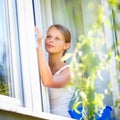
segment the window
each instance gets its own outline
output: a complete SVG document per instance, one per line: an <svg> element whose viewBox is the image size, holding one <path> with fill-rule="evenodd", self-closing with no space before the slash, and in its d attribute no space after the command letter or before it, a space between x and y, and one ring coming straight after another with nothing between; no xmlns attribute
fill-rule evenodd
<svg viewBox="0 0 120 120"><path fill-rule="evenodd" d="M1 14L0 21L0 27L1 25L0 30L0 94L10 96L14 96L13 88L14 88L13 84L12 71L12 63L10 63L11 59L10 61L11 58L10 41L9 33L7 32L9 32L7 28L9 28L9 25L7 20L7 16L5 2L6 1L2 0L0 2L0 16Z"/></svg>
<svg viewBox="0 0 120 120"><path fill-rule="evenodd" d="M49 112L49 101L47 88L42 85L39 80L39 76L36 51L36 47L34 37L34 23L40 28L41 28L44 33L46 33L47 28L54 23L59 23L67 26L71 31L74 42L71 51L73 50L79 34L86 34L91 24L94 22L96 13L94 9L91 11L95 13L92 17L89 13L92 12L85 8L90 3L86 0L28 0L30 1L22 0L0 0L0 109L3 102L5 106L8 105L7 108L9 110L15 106L14 110L19 111L17 106L24 108L31 111L39 113L40 111ZM107 39L106 43L109 43L112 39L112 32L104 27L104 31ZM108 83L109 80L112 75L104 74L106 78L106 83L102 83L101 87L98 82L98 88L105 87L104 85ZM120 31L117 29L116 34L117 41L120 41ZM115 21L119 23L119 18L120 14L116 12ZM106 102L112 104L112 100L110 96ZM113 96L118 95L117 86ZM109 73L114 73L113 64L110 69L112 71ZM94 4L98 4L98 0L94 0ZM117 82L113 81L113 83L116 87ZM87 20L89 16L89 21ZM11 102L13 104L10 106ZM34 15L33 13L34 10Z"/></svg>
<svg viewBox="0 0 120 120"><path fill-rule="evenodd" d="M106 8L107 1L91 0L93 1L85 0L75 0L77 1L71 0L40 0L40 10L36 16L40 16L41 18L42 29L44 33L45 33L48 27L54 23L55 24L62 24L68 27L70 30L72 34L72 39L74 42L72 43L73 45L70 51L72 51L74 48L77 41L78 37L80 34L84 34L86 35L89 29L94 23L96 21L97 13L95 6L97 6L99 4L105 5L104 9L105 8ZM104 92L103 89L107 87L110 80L113 80L113 75L110 73L116 73L116 70L111 68L115 68L114 64L111 64L109 73L103 71L102 74L106 80L104 83L101 81L100 81L96 84L99 91ZM108 28L105 26L103 26L104 33L106 38L104 49L105 51L109 46L110 44L114 42L114 39L113 34L110 28ZM107 98L105 101L106 104L112 105L113 103L114 94L113 96L107 96ZM106 16L107 14L110 20L110 17L108 11L110 12L109 10L107 11L106 9ZM114 82L112 83L116 86L116 90L113 92L116 93L115 91L117 91L117 87L116 82ZM90 4L93 3L95 4ZM89 7L90 9L87 8ZM114 63L114 61L112 62Z"/></svg>
<svg viewBox="0 0 120 120"><path fill-rule="evenodd" d="M49 19L52 17L51 14L49 16L50 11L49 7L50 3L50 0L32 0L33 6L32 5L33 9L34 22L34 26L35 25L41 29L44 34L46 33L46 31L48 24L46 23L50 23L50 25L52 21ZM46 112L50 112L49 99L48 90L47 88L43 86L42 82L40 81L41 98L42 102L41 103L42 107L42 111ZM44 7L46 7L46 5L48 5L48 9L47 10L46 8L47 12L45 12ZM48 19L46 19L46 17L47 15ZM43 47L44 53L45 51ZM47 59L47 55L46 53L46 57Z"/></svg>
<svg viewBox="0 0 120 120"><path fill-rule="evenodd" d="M111 8L112 13L113 27L115 42L116 54L118 58L117 61L117 73L118 71L117 75L118 82L120 79L120 59L119 61L120 55L120 23L119 19L120 17L120 13L119 4L115 3L117 4L112 8L112 5ZM119 87L119 93L120 91L120 85Z"/></svg>
<svg viewBox="0 0 120 120"><path fill-rule="evenodd" d="M16 12L15 9L15 2L16 1L12 0L10 5L9 2L2 0L0 2L0 27L1 25L0 30L0 94L6 96L5 101L9 101L10 97L14 98L13 100L15 105L20 105L22 104L22 100L20 103L21 95L21 84L20 67L19 49L18 42L18 35L16 30L17 30ZM4 96L0 96L1 99ZM11 15L8 14L12 13L11 14ZM20 87L17 86L19 85ZM12 10L11 8L12 6ZM14 17L13 15L14 13Z"/></svg>
<svg viewBox="0 0 120 120"><path fill-rule="evenodd" d="M2 0L0 2L0 55L0 108L4 108L8 110L19 111L23 111L20 109L27 109L27 111L39 112L42 111L41 94L40 88L39 75L37 63L36 47L35 45L34 26L33 15L32 0L28 1L20 0L21 1L11 0L8 1Z"/></svg>

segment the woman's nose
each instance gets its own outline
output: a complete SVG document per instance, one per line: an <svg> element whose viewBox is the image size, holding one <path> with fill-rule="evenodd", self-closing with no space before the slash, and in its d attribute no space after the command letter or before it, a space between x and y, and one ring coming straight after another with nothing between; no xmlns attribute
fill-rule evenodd
<svg viewBox="0 0 120 120"><path fill-rule="evenodd" d="M49 42L53 42L54 38L51 37L49 40Z"/></svg>

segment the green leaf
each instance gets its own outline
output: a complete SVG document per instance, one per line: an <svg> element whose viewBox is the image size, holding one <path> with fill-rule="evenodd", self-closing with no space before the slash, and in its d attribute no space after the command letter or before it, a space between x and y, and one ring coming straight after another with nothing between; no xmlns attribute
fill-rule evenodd
<svg viewBox="0 0 120 120"><path fill-rule="evenodd" d="M65 61L72 57L72 53L68 53L62 57L62 61Z"/></svg>

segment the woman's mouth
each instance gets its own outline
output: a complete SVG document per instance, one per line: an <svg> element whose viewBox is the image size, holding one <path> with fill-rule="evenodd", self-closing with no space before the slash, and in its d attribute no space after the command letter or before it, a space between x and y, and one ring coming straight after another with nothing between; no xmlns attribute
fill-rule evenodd
<svg viewBox="0 0 120 120"><path fill-rule="evenodd" d="M53 45L49 44L47 44L47 47L50 48L55 47Z"/></svg>

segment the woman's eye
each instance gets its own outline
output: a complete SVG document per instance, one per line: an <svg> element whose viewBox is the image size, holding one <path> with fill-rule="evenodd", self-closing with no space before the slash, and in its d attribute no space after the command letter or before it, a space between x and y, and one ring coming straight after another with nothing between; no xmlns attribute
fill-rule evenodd
<svg viewBox="0 0 120 120"><path fill-rule="evenodd" d="M51 38L52 37L48 35L47 38Z"/></svg>
<svg viewBox="0 0 120 120"><path fill-rule="evenodd" d="M57 37L56 40L60 40L61 39Z"/></svg>

